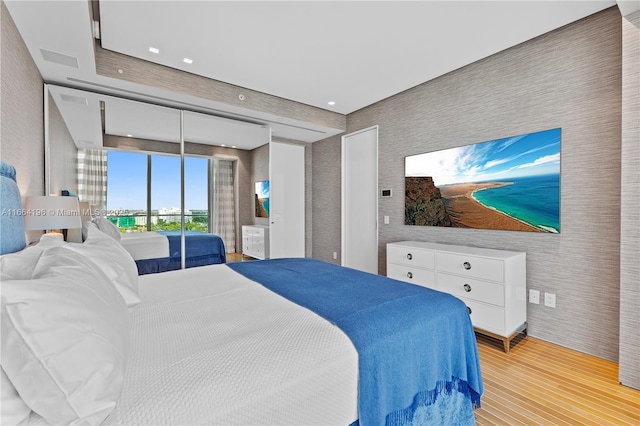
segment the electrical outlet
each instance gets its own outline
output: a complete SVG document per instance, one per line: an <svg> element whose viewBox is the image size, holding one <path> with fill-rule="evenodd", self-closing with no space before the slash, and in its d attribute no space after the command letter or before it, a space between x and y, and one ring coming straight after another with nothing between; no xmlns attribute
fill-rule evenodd
<svg viewBox="0 0 640 426"><path fill-rule="evenodd" d="M540 302L540 292L537 290L530 289L529 292L529 302L535 304L539 304Z"/></svg>
<svg viewBox="0 0 640 426"><path fill-rule="evenodd" d="M545 293L544 296L544 305L548 307L555 308L556 306L556 295L552 293Z"/></svg>
<svg viewBox="0 0 640 426"><path fill-rule="evenodd" d="M334 251L333 254L333 259L337 259L337 252Z"/></svg>

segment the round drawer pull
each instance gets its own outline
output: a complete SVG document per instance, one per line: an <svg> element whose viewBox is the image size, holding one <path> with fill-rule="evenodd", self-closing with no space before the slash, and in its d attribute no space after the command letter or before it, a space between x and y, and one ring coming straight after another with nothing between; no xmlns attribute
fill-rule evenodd
<svg viewBox="0 0 640 426"><path fill-rule="evenodd" d="M465 270L470 270L471 268L471 264L469 262L465 262L464 261L463 266Z"/></svg>
<svg viewBox="0 0 640 426"><path fill-rule="evenodd" d="M411 253L408 253L406 257L407 257L408 260L412 260L413 257Z"/></svg>
<svg viewBox="0 0 640 426"><path fill-rule="evenodd" d="M413 278L413 276L412 272L408 272L407 275L408 278L411 279Z"/></svg>
<svg viewBox="0 0 640 426"><path fill-rule="evenodd" d="M465 283L463 287L465 292L471 292L471 290L472 290L470 285Z"/></svg>
<svg viewBox="0 0 640 426"><path fill-rule="evenodd" d="M472 309L471 308L467 306L468 312L470 314L472 314Z"/></svg>

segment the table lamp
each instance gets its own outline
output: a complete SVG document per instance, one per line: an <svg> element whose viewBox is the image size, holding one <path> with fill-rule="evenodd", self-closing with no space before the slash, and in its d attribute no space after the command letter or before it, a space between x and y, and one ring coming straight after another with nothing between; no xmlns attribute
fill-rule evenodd
<svg viewBox="0 0 640 426"><path fill-rule="evenodd" d="M76 197L56 196L30 196L25 198L24 207L24 222L26 230L45 230L48 237L64 238L59 231L74 228L82 228L82 223L79 210L78 200Z"/></svg>

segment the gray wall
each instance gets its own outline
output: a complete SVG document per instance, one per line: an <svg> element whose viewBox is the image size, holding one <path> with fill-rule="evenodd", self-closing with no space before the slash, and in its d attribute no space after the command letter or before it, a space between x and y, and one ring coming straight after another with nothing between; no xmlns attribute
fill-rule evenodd
<svg viewBox="0 0 640 426"><path fill-rule="evenodd" d="M621 217L620 328L620 353L619 368L620 382L640 390L640 264L637 257L640 252L640 10L636 12L622 20L623 34L623 59L622 80L623 88L622 111L622 174Z"/></svg>
<svg viewBox="0 0 640 426"><path fill-rule="evenodd" d="M379 261L381 274L386 272L385 246L389 242L409 239L515 250L527 252L528 287L557 294L557 309L528 304L529 332L533 336L612 360L618 359L620 210L621 94L621 27L619 9L612 8L487 58L348 115L346 131L351 132L379 124L379 188L393 188L394 197L379 200L378 220L380 224L384 215L391 216L389 225L379 225ZM561 235L516 232L404 226L404 156L443 149L557 127L562 127L561 214ZM340 146L338 137L314 144L314 183L322 175L323 185L314 187L314 249L315 256L326 258L329 244L335 246L340 240L339 218L324 213L323 205L339 206Z"/></svg>
<svg viewBox="0 0 640 426"><path fill-rule="evenodd" d="M43 80L22 39L3 1L0 5L1 34L0 39L0 88L1 92L0 113L0 158L14 166L17 171L17 182L22 196L37 195L44 195L44 134L43 113L44 97ZM27 232L27 242L36 241L41 233L37 231Z"/></svg>
<svg viewBox="0 0 640 426"><path fill-rule="evenodd" d="M313 240L312 249L314 258L337 264L341 263L341 181L341 136L335 136L312 144L313 153L313 204ZM337 252L337 259L333 259L333 252Z"/></svg>
<svg viewBox="0 0 640 426"><path fill-rule="evenodd" d="M249 222L240 225L252 224L268 226L269 222L268 218L255 217L255 200L253 194L255 193L254 182L269 180L269 144L266 144L251 151L252 156L251 167L251 191L250 196L251 218Z"/></svg>

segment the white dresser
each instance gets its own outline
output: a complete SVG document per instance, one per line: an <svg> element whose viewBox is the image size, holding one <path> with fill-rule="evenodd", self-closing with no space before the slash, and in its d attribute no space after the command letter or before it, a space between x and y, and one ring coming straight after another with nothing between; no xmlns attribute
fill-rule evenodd
<svg viewBox="0 0 640 426"><path fill-rule="evenodd" d="M463 300L468 307L473 325L477 331L503 341L505 352L509 352L510 342L520 332L526 331L526 253L518 252L423 242L405 241L387 244L387 276L396 279L449 293Z"/></svg>
<svg viewBox="0 0 640 426"><path fill-rule="evenodd" d="M259 259L265 259L269 258L269 227L261 225L244 225L242 228L242 254Z"/></svg>

